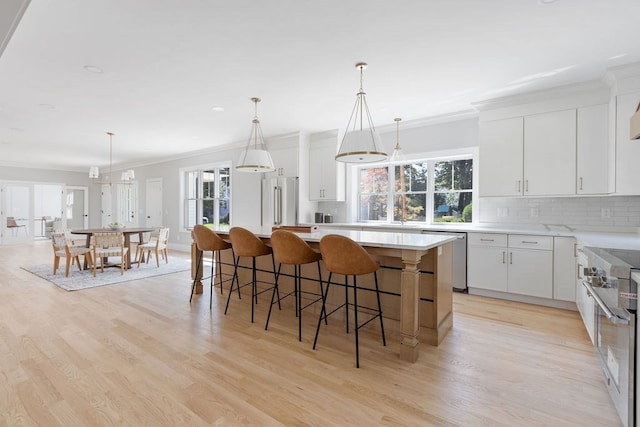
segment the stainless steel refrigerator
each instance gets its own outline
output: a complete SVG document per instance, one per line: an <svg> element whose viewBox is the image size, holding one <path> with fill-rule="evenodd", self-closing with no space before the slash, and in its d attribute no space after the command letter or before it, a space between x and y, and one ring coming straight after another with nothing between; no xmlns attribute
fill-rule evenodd
<svg viewBox="0 0 640 427"><path fill-rule="evenodd" d="M276 178L267 178L262 180L261 201L261 226L270 227L277 225L298 225L298 177L278 177Z"/></svg>

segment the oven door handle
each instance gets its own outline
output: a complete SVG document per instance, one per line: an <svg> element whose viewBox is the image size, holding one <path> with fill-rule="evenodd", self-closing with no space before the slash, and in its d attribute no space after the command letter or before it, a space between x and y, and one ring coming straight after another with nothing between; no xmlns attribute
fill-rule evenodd
<svg viewBox="0 0 640 427"><path fill-rule="evenodd" d="M617 325L629 325L629 319L622 318L619 316L613 313L610 309L593 289L592 285L585 281L583 281L582 284L587 290L590 295L591 295L605 315L610 322Z"/></svg>

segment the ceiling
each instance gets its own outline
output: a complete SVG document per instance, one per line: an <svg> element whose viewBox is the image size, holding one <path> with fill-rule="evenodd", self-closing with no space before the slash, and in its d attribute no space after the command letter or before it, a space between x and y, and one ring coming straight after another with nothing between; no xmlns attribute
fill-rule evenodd
<svg viewBox="0 0 640 427"><path fill-rule="evenodd" d="M370 64L364 72L364 87L375 125L393 125L394 116L408 121L472 109L472 102L601 78L609 67L640 61L640 2L636 0L559 0L547 4L541 0L321 0L226 0L3 0L0 9L0 65L0 165L87 171L90 165L108 165L109 145L107 131L114 132L113 159L116 165L141 165L221 145L247 141L255 108L249 98L262 97L258 112L266 138L295 131L315 132L346 127L359 85L358 60ZM20 17L20 7L29 4L8 43L1 44L5 35L11 35L13 22L8 16Z"/></svg>

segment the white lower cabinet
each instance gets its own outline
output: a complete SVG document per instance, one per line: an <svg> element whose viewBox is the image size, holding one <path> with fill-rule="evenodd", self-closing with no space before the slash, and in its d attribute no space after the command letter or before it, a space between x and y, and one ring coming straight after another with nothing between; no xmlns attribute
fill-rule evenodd
<svg viewBox="0 0 640 427"><path fill-rule="evenodd" d="M510 235L494 233L469 233L468 242L468 287L505 292L530 296L548 298L553 298L553 237L547 236L519 235Z"/></svg>

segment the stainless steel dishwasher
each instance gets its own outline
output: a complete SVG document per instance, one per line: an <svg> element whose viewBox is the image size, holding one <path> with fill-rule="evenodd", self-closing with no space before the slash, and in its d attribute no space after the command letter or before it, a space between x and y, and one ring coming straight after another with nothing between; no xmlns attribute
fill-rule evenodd
<svg viewBox="0 0 640 427"><path fill-rule="evenodd" d="M444 234L458 237L453 243L453 253L452 258L453 270L452 274L453 290L459 292L467 292L467 233L465 232L439 231L435 230L423 230L421 234Z"/></svg>

